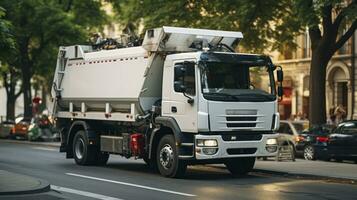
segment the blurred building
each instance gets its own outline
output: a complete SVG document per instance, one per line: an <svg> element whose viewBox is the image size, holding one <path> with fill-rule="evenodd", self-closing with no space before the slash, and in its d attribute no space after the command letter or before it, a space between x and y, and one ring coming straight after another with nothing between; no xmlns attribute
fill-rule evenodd
<svg viewBox="0 0 357 200"><path fill-rule="evenodd" d="M284 88L284 100L280 102L279 109L282 119L286 119L293 115L304 115L308 116L309 112L309 73L311 58L311 47L308 32L305 33L296 38L298 46L297 51L291 51L289 50L276 56L274 60L275 64L282 66L284 71L284 80L283 84ZM344 106L347 112L347 119L357 119L357 93L355 87L357 90L357 75L356 62L357 62L355 50L357 46L356 39L357 34L355 33L342 48L337 51L328 64L326 72L326 111L328 116L328 110L340 105Z"/></svg>

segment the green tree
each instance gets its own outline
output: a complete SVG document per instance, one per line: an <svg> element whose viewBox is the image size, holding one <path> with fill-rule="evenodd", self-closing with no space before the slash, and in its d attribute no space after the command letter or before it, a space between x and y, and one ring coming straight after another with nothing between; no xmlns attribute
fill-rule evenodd
<svg viewBox="0 0 357 200"><path fill-rule="evenodd" d="M357 5L355 0L350 1L334 0L314 0L316 1L297 0L296 2L297 16L300 20L303 26L308 28L311 41L312 56L310 70L310 99L309 106L310 120L311 124L322 124L326 122L326 113L325 88L326 70L328 63L337 50L341 48L354 33L357 27Z"/></svg>
<svg viewBox="0 0 357 200"><path fill-rule="evenodd" d="M12 51L14 46L14 41L12 36L10 33L10 29L11 25L10 22L4 19L5 13L5 9L0 6L0 61L3 61L5 57L9 55L10 51Z"/></svg>
<svg viewBox="0 0 357 200"><path fill-rule="evenodd" d="M127 25L132 23L139 27L139 24L143 24L145 28L151 28L165 25L242 31L244 35L241 45L245 50L253 52L262 52L265 50L276 49L282 51L286 48L296 48L295 37L308 29L310 35L312 47L312 58L310 70L310 118L311 124L321 124L326 122L325 84L326 68L329 61L336 51L343 46L356 30L356 17L357 13L356 0L283 0L279 1L273 0L242 0L238 1L230 0L197 0L199 1L189 0L168 1L160 0L130 0L112 1L120 14L119 18L121 22Z"/></svg>
<svg viewBox="0 0 357 200"><path fill-rule="evenodd" d="M1 68L1 72L2 82L6 92L7 97L6 108L6 119L9 120L14 120L15 118L15 105L17 98L21 95L22 91L21 86L19 90L17 87L19 83L21 77L20 76L20 72L15 68L10 66L5 63L6 64L3 64Z"/></svg>
<svg viewBox="0 0 357 200"><path fill-rule="evenodd" d="M148 0L144 1L138 0L127 0L117 1L113 0L113 4L119 14L118 20L125 25L134 24L136 28L144 24L144 29L160 27L164 25L169 26L176 26L198 28L205 28L222 30L241 31L245 35L241 45L245 50L253 52L267 50L267 48L273 48L277 49L287 45L295 47L293 39L298 33L301 28L299 21L294 18L293 11L291 7L292 0L277 1L273 0L239 0L241 1L227 0L223 1L219 0L199 0L201 1L187 0L168 1L160 0ZM289 21L289 25L282 24L282 21ZM277 39L272 43L272 39Z"/></svg>
<svg viewBox="0 0 357 200"><path fill-rule="evenodd" d="M42 75L47 80L51 80L54 69L58 46L86 42L88 37L89 32L95 30L105 22L105 14L101 9L101 1L91 0L80 0L76 1L70 0L62 0L58 1L54 0L2 0L0 4L8 11L5 19L11 22L13 27L10 32L14 35L18 54L13 58L10 58L7 62L21 70L24 99L24 115L28 117L32 115L31 102L32 104L31 85L31 78L36 74Z"/></svg>
<svg viewBox="0 0 357 200"><path fill-rule="evenodd" d="M7 65L5 61L7 57L11 57L15 50L15 44L12 36L10 32L11 25L10 22L4 19L5 14L5 10L0 6L0 72L2 81L2 85L5 89L7 95L7 99L6 106L7 110L6 114L7 120L14 120L15 114L15 104L16 100L21 93L21 89L16 93L16 86L18 82L19 78L19 73L12 67Z"/></svg>

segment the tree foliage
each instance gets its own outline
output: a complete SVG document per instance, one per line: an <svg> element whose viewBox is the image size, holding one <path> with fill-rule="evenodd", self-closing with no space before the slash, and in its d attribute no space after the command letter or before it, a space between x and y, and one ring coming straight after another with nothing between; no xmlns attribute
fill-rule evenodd
<svg viewBox="0 0 357 200"><path fill-rule="evenodd" d="M12 36L10 32L10 28L11 26L10 22L4 19L5 13L5 9L1 7L0 8L0 62L3 61L4 58L10 54L10 52L14 50L14 41Z"/></svg>
<svg viewBox="0 0 357 200"><path fill-rule="evenodd" d="M265 50L276 49L282 52L288 48L293 49L297 47L296 40L296 36L308 30L311 39L312 49L312 54L310 72L310 115L311 124L320 124L325 123L326 116L325 109L325 82L326 68L329 61L336 51L343 46L356 30L357 22L356 23L357 7L356 0L283 0L279 1L273 0L242 0L238 1L232 0L179 0L175 1L153 0L124 0L113 2L119 14L120 21L126 24L144 25L144 29L148 28L159 27L163 25L217 29L239 31L243 32L244 38L241 43L245 50L256 52L261 52Z"/></svg>
<svg viewBox="0 0 357 200"><path fill-rule="evenodd" d="M81 43L85 43L88 39L90 31L98 31L106 21L105 12L101 9L102 5L101 1L93 0L25 0L1 0L0 4L7 12L4 18L12 24L10 32L14 37L17 54L6 58L5 62L21 71L23 87L25 108L24 115L31 116L31 80L34 74L44 77L49 83L52 78L59 46L69 45Z"/></svg>
<svg viewBox="0 0 357 200"><path fill-rule="evenodd" d="M149 0L145 1L137 0L124 0L122 1L115 1L114 5L118 10L120 22L125 24L134 23L138 28L141 23L145 28L151 28L163 26L175 26L201 28L206 28L222 30L241 31L244 35L244 40L242 40L242 44L246 50L255 52L266 50L271 48L278 49L286 45L295 47L294 38L301 29L300 23L294 16L294 11L291 6L292 0L277 1L273 0L268 0L264 1L258 0L239 0L241 1L227 0L223 1L219 0L201 0L197 1L191 0L166 1L162 0Z"/></svg>

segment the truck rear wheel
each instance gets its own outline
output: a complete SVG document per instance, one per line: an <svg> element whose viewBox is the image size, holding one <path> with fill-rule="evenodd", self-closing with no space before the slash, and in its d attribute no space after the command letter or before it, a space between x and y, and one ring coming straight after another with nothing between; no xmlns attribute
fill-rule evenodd
<svg viewBox="0 0 357 200"><path fill-rule="evenodd" d="M180 177L184 175L187 167L186 163L178 158L178 153L176 148L174 136L172 135L164 135L166 136L162 137L159 143L156 154L156 158L158 169L161 175L168 177L176 177L176 178Z"/></svg>
<svg viewBox="0 0 357 200"><path fill-rule="evenodd" d="M89 146L88 144L88 140L83 130L79 130L74 137L73 144L73 154L75 161L78 165L90 165L95 164L95 161L97 157L97 152L94 146Z"/></svg>
<svg viewBox="0 0 357 200"><path fill-rule="evenodd" d="M241 158L234 158L225 162L225 164L227 168L231 173L232 175L237 176L245 175L250 172L253 168L255 163L255 157L243 157Z"/></svg>

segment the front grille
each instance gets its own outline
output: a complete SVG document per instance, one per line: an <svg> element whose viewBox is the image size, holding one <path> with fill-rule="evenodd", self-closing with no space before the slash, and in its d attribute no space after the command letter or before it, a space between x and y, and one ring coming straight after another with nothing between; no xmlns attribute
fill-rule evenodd
<svg viewBox="0 0 357 200"><path fill-rule="evenodd" d="M230 155L239 155L250 154L254 154L257 150L257 148L229 148L231 149L227 149L227 153Z"/></svg>
<svg viewBox="0 0 357 200"><path fill-rule="evenodd" d="M260 141L262 138L262 134L224 134L223 136L222 134L222 139L225 141Z"/></svg>
<svg viewBox="0 0 357 200"><path fill-rule="evenodd" d="M246 117L242 116L244 117L226 117L227 121L256 121L257 119L257 117Z"/></svg>
<svg viewBox="0 0 357 200"><path fill-rule="evenodd" d="M257 110L241 109L228 109L227 108L225 117L226 121L226 124L227 128L240 128L238 129L252 128L256 127L257 123L257 119L258 115L257 114Z"/></svg>
<svg viewBox="0 0 357 200"><path fill-rule="evenodd" d="M251 127L255 127L256 125L256 123L227 123L227 127L232 128L238 128Z"/></svg>

